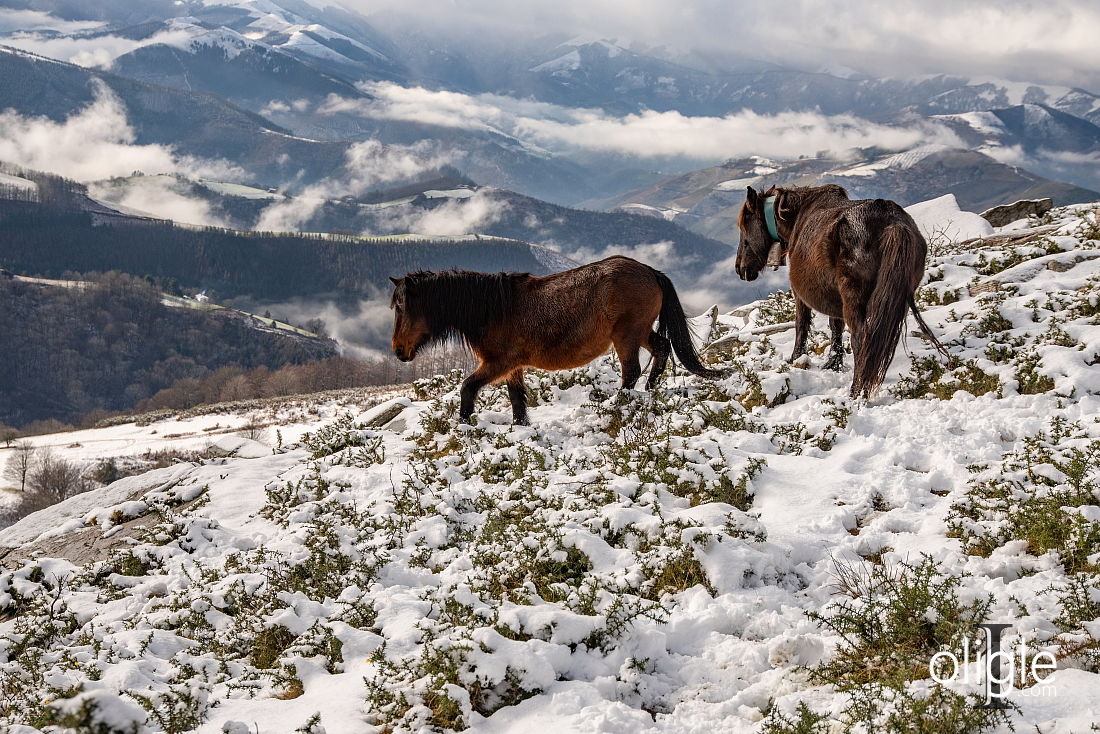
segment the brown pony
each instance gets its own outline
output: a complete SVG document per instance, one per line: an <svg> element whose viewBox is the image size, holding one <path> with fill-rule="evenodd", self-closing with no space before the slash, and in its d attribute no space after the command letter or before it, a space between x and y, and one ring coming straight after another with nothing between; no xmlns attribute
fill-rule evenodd
<svg viewBox="0 0 1100 734"><path fill-rule="evenodd" d="M825 368L839 370L843 363L842 333L846 323L850 331L855 364L851 396L871 396L882 383L900 337L907 309L912 311L921 330L943 355L949 356L918 311L913 295L923 277L927 245L912 217L894 202L886 200L850 200L844 188L833 184L816 187L771 188L760 195L750 187L739 215L740 243L736 259L736 271L743 280L754 280L764 266L769 248L777 241L787 244L790 282L796 301L795 342L791 362L805 353L812 309L829 316L832 335L831 354Z"/></svg>
<svg viewBox="0 0 1100 734"><path fill-rule="evenodd" d="M580 367L603 354L613 344L622 364L622 388L632 390L641 374L639 348L645 347L653 356L647 388L653 388L664 369L671 350L691 373L709 378L720 377L721 372L704 368L693 345L687 323L673 284L663 273L627 257L617 256L541 278L524 273L489 274L469 271L415 272L391 280L395 286L391 301L395 314L392 348L398 359L410 362L424 345L454 339L464 340L481 363L464 381L461 388L460 418L469 421L478 391L490 382L506 382L516 424L527 424L526 394L522 380L525 367L556 370ZM652 325L659 318L657 331Z"/></svg>

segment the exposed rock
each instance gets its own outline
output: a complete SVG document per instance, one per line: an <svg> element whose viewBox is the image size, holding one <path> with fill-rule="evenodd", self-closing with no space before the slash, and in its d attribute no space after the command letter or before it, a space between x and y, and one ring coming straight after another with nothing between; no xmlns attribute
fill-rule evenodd
<svg viewBox="0 0 1100 734"><path fill-rule="evenodd" d="M987 278L969 285L967 290L971 296L1000 290L1006 285L1028 281L1047 270L1060 273L1067 272L1079 263L1100 258L1100 250L1078 250L1052 254L1032 259L1016 265Z"/></svg>
<svg viewBox="0 0 1100 734"><path fill-rule="evenodd" d="M362 417L362 423L364 427L371 428L379 428L385 426L402 413L405 409L411 405L411 401L406 397L399 397L374 407Z"/></svg>
<svg viewBox="0 0 1100 734"><path fill-rule="evenodd" d="M961 241L956 246L960 248L968 248L1007 247L1020 245L1038 241L1048 234L1055 232L1062 227L1058 224L1051 224L1038 227L1016 230L1004 233L991 235L986 237L973 238Z"/></svg>
<svg viewBox="0 0 1100 734"><path fill-rule="evenodd" d="M1039 199L1019 200L1012 203L993 207L985 211L981 212L980 216L996 227L1004 226L1010 223L1032 216L1039 216L1053 209L1052 199L1048 198Z"/></svg>
<svg viewBox="0 0 1100 734"><path fill-rule="evenodd" d="M93 509L116 506L142 499L152 494L169 492L179 485L195 468L192 464L182 463L122 479L106 487L77 495L32 514L0 531L0 568L16 568L25 560L39 556L63 558L77 565L83 565L105 559L112 552L160 521L152 511L144 511L138 516L113 523L107 528L94 517ZM175 509L181 510L193 503L192 498Z"/></svg>

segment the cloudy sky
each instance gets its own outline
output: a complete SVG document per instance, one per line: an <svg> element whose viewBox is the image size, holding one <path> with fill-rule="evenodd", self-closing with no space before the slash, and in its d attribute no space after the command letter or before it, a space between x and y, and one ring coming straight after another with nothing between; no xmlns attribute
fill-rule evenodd
<svg viewBox="0 0 1100 734"><path fill-rule="evenodd" d="M314 0L315 4L343 4L367 14L412 13L425 22L444 27L493 27L512 32L543 33L553 31L590 34L649 45L745 56L779 62L834 69L849 68L876 76L946 73L997 77L1011 80L1082 86L1100 91L1100 4L1094 0L930 0L906 3L859 0L787 0L772 2L733 0L406 0Z"/></svg>

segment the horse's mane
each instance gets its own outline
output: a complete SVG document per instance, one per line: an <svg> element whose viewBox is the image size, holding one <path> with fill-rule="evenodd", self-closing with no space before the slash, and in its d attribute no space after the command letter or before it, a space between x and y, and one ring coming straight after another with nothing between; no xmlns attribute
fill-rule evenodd
<svg viewBox="0 0 1100 734"><path fill-rule="evenodd" d="M432 342L438 343L458 338L471 346L477 346L484 338L488 329L501 322L511 313L515 297L515 286L518 281L529 277L529 273L486 273L453 269L444 271L415 271L405 276L406 298L412 291L418 306L428 323Z"/></svg>
<svg viewBox="0 0 1100 734"><path fill-rule="evenodd" d="M773 186L763 193L763 197L781 193L789 206L797 210L801 209L807 204L824 200L828 202L829 200L845 201L849 200L848 192L842 186L835 184L826 184L821 186L789 187L783 187Z"/></svg>

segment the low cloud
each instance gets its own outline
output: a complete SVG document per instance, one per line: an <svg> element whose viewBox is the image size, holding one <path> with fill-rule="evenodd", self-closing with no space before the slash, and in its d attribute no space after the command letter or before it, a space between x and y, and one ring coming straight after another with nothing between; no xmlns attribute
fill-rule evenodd
<svg viewBox="0 0 1100 734"><path fill-rule="evenodd" d="M381 223L387 232L399 232L438 236L459 235L477 232L499 220L508 209L507 203L493 198L482 190L470 197L451 199L440 205L429 209L411 207L395 208L396 213L382 218Z"/></svg>
<svg viewBox="0 0 1100 734"><path fill-rule="evenodd" d="M789 287L786 271L764 270L758 280L751 283L739 280L735 270L736 251L731 249L729 257L723 260L707 264L702 275L690 281L684 277L674 277L677 292L686 313L690 316L700 314L714 304L724 311L760 298L778 289ZM678 251L673 242L663 241L632 246L614 245L598 249L586 248L563 250L563 254L581 263L590 263L614 255L628 256L671 275L684 270L693 271L700 269L700 263Z"/></svg>
<svg viewBox="0 0 1100 734"><path fill-rule="evenodd" d="M422 173L440 168L453 160L453 154L439 149L435 144L427 141L408 146L386 146L375 140L367 140L353 145L347 150L343 176L330 178L306 187L299 195L281 200L269 206L262 212L255 229L263 231L295 231L316 214L325 201L346 196L357 196L378 185L411 179Z"/></svg>
<svg viewBox="0 0 1100 734"><path fill-rule="evenodd" d="M311 319L320 318L324 323L330 337L336 341L346 355L362 359L390 356L388 346L393 330L393 314L389 307L390 294L379 291L370 294L370 298L349 304L341 304L331 300L307 298L296 299L282 303L258 305L246 304L247 308L260 313L269 310L273 317L289 323L304 324Z"/></svg>
<svg viewBox="0 0 1100 734"><path fill-rule="evenodd" d="M1096 89L1100 82L1100 44L1096 43L1100 6L1090 0L975 0L963 3L952 0L925 0L919 3L872 3L849 0L789 0L781 5L723 0L693 0L684 4L661 0L537 0L419 0L343 0L346 5L372 14L372 24L392 32L413 24L451 37L460 34L483 39L492 35L525 41L554 33L613 39L631 49L662 51L674 59L692 52L720 58L760 59L788 67L910 78L930 73L1010 79L1023 82L1059 84Z"/></svg>
<svg viewBox="0 0 1100 734"><path fill-rule="evenodd" d="M125 106L105 84L99 83L92 103L61 122L44 117L25 117L12 110L0 112L0 159L31 169L50 172L83 182L130 175L134 170L148 173L180 173L195 178L201 177L234 180L244 177L244 171L224 161L214 161L178 155L171 147L158 144L139 145L135 143L136 134L128 122Z"/></svg>
<svg viewBox="0 0 1100 734"><path fill-rule="evenodd" d="M18 31L53 31L59 33L77 33L96 29L104 25L96 21L69 21L61 19L44 12L32 10L20 10L8 8L0 8L0 33L10 33Z"/></svg>
<svg viewBox="0 0 1100 734"><path fill-rule="evenodd" d="M571 108L489 94L473 95L402 86L388 82L373 82L362 85L372 99L331 98L317 110L323 114L350 113L378 119L407 120L508 135L534 147L559 153L594 152L656 158L676 157L707 161L755 154L786 159L827 151L838 154L857 148L878 147L893 151L930 143L960 145L958 138L943 125L924 122L903 126L882 125L849 115L825 115L813 112L788 112L771 115L742 111L721 117L687 116L675 111L650 111L617 117L596 109Z"/></svg>
<svg viewBox="0 0 1100 734"><path fill-rule="evenodd" d="M1036 154L1041 158L1055 163L1071 165L1100 165L1100 151L1079 152L1067 151L1054 151L1042 149Z"/></svg>
<svg viewBox="0 0 1100 734"><path fill-rule="evenodd" d="M189 196L186 190L187 185L170 176L147 176L119 181L107 181L94 183L89 186L89 193L94 197L128 209L146 213L157 217L195 225L228 227L229 223L214 212L210 204L201 198Z"/></svg>
<svg viewBox="0 0 1100 734"><path fill-rule="evenodd" d="M113 35L89 36L68 36L58 37L51 34L32 32L15 32L1 38L4 44L44 56L91 68L110 68L117 58L142 47L155 44L180 45L191 39L194 33L183 29L174 29L159 32L145 39L134 39Z"/></svg>

